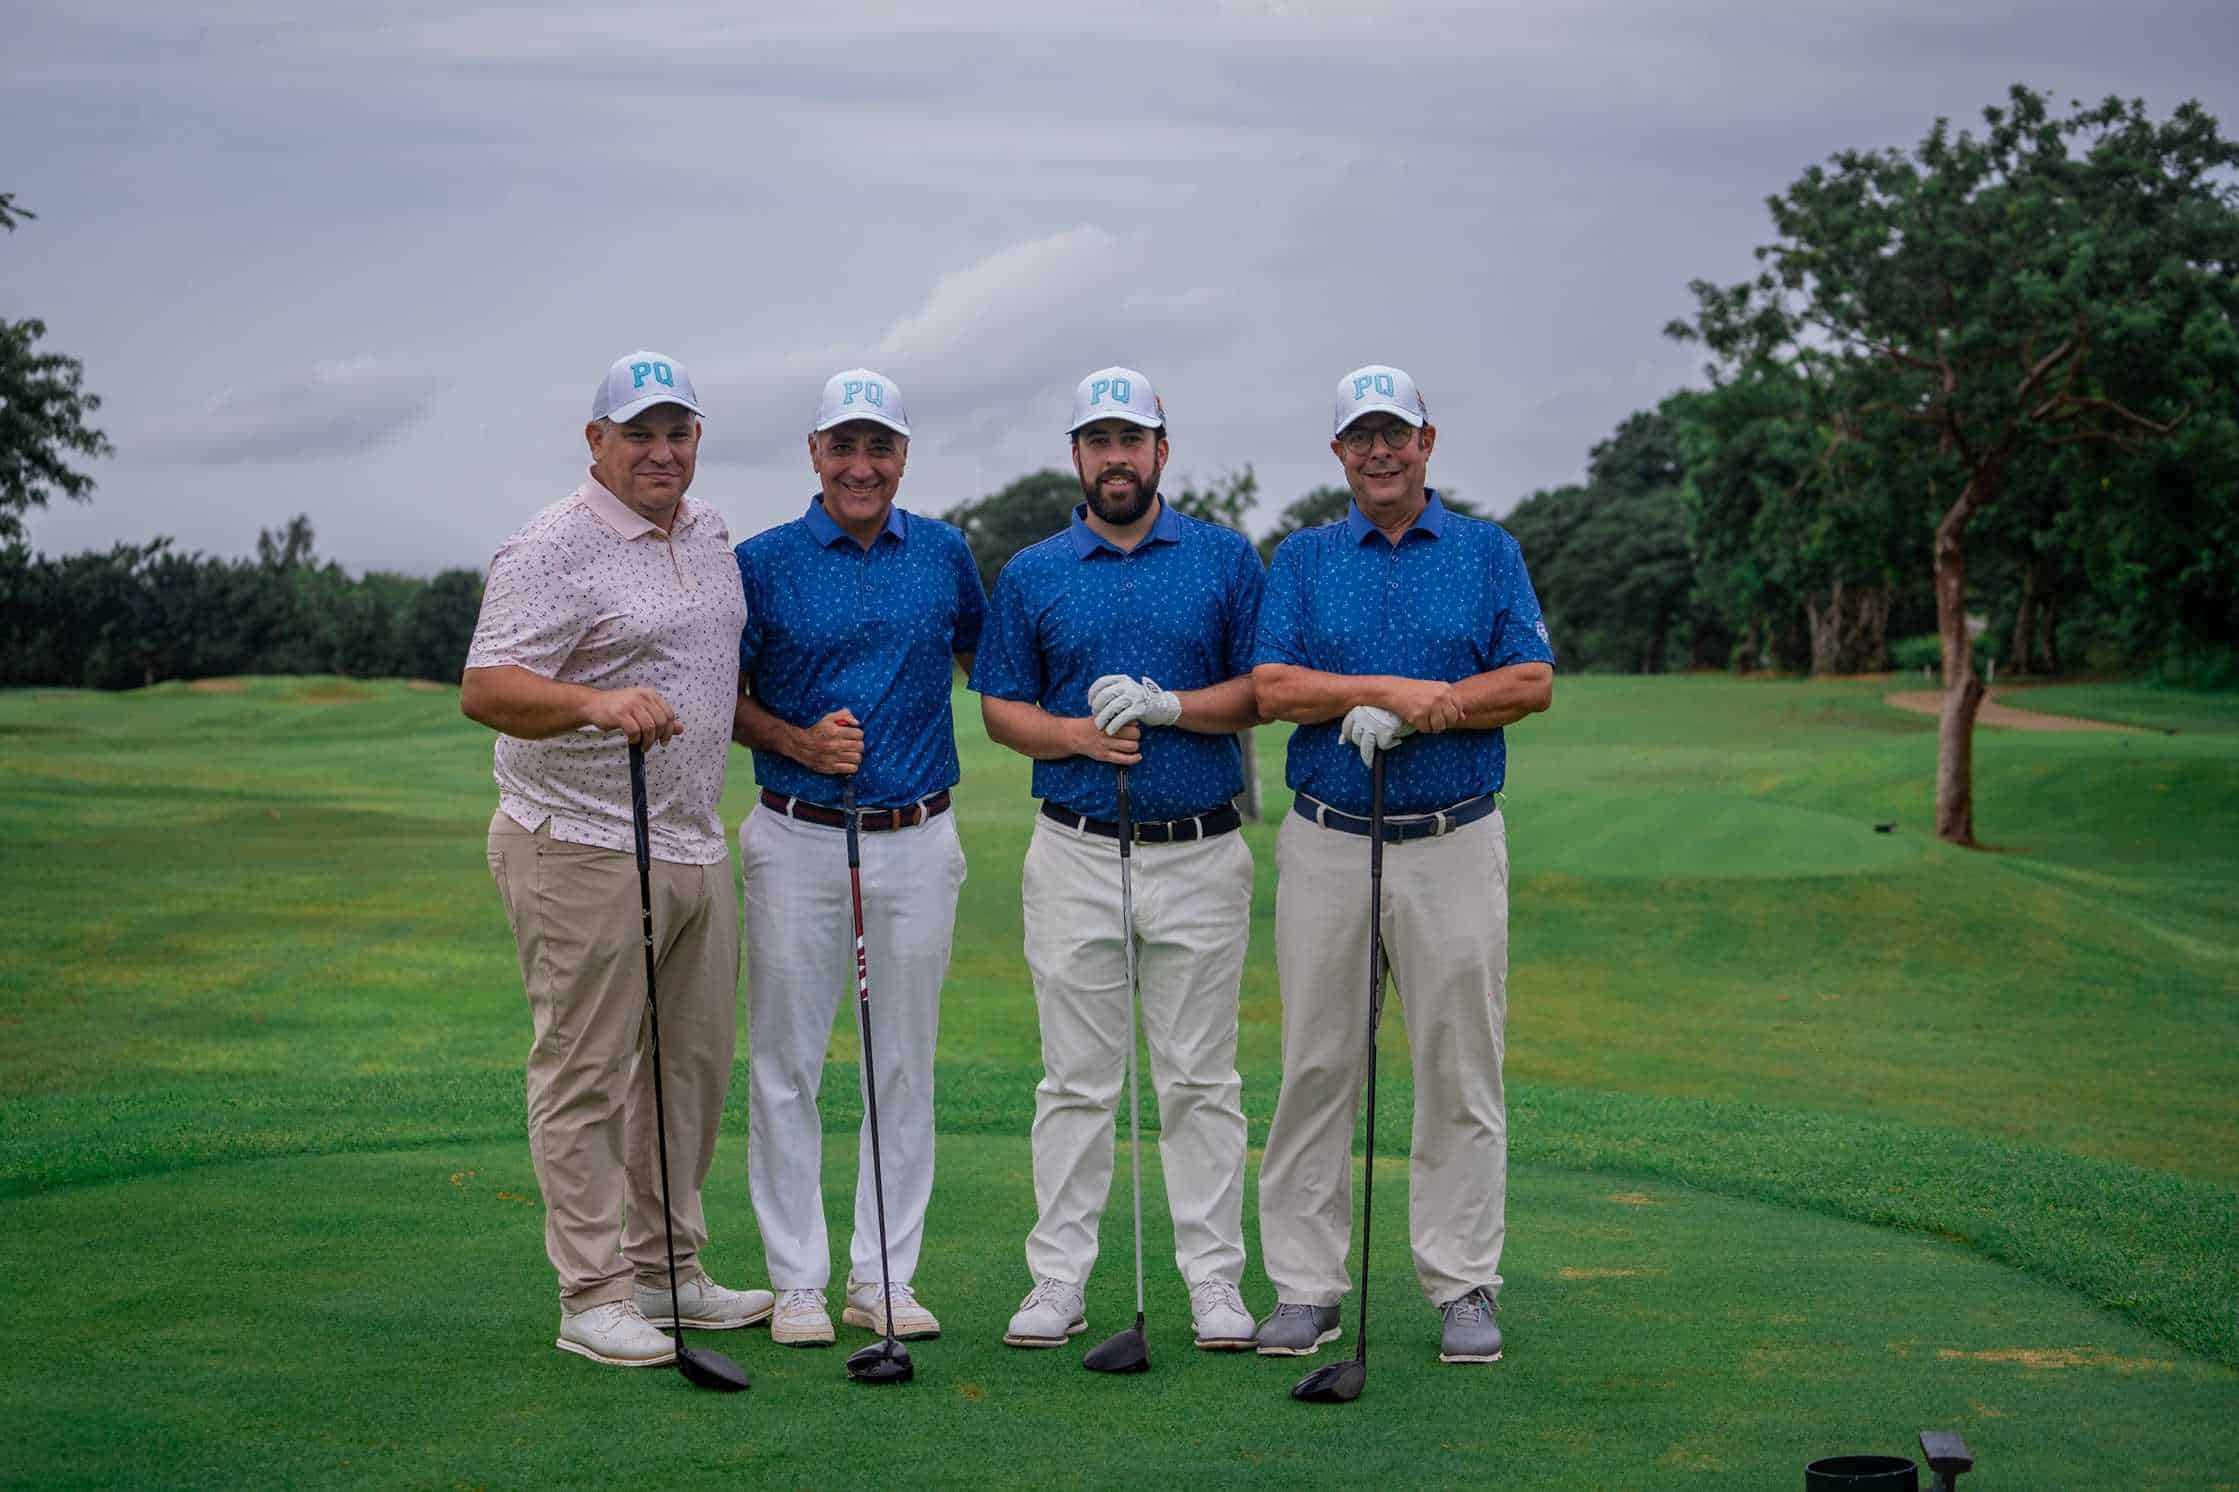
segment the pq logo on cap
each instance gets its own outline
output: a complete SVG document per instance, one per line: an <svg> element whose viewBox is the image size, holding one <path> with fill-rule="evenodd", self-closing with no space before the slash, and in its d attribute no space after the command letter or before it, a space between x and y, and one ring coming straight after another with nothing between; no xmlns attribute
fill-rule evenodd
<svg viewBox="0 0 2239 1492"><path fill-rule="evenodd" d="M673 366L665 361L641 361L632 363L629 370L633 380L633 389L643 389L649 377L661 386L674 389L675 379Z"/></svg>
<svg viewBox="0 0 2239 1492"><path fill-rule="evenodd" d="M1129 379L1122 377L1094 379L1091 384L1089 403L1091 407L1100 406L1108 393L1113 402L1124 405L1131 404L1132 384Z"/></svg>
<svg viewBox="0 0 2239 1492"><path fill-rule="evenodd" d="M855 405L860 397L862 402L876 408L884 409L884 387L876 380L846 380L843 384L843 397L841 402L843 407Z"/></svg>
<svg viewBox="0 0 2239 1492"><path fill-rule="evenodd" d="M1396 386L1392 374L1387 371L1371 374L1362 374L1352 379L1353 395L1356 402L1366 398L1371 391L1387 398L1396 398Z"/></svg>

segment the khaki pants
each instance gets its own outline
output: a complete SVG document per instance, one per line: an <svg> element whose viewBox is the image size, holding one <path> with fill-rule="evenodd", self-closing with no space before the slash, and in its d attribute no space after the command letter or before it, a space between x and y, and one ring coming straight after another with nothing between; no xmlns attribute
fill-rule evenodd
<svg viewBox="0 0 2239 1492"><path fill-rule="evenodd" d="M531 834L500 811L491 821L487 854L513 929L535 1033L527 1064L527 1119L532 1160L546 1209L546 1242L564 1306L572 1312L630 1297L634 1279L666 1285L667 1271L653 1102L640 898L633 854L552 840L548 824ZM710 1168L734 1052L738 969L738 907L729 860L705 866L653 861L651 882L670 1172L679 1279L691 1276L707 1237L700 1192Z"/></svg>
<svg viewBox="0 0 2239 1492"><path fill-rule="evenodd" d="M1506 1012L1508 865L1503 818L1498 813L1447 835L1385 845L1381 929L1397 995L1404 1005L1415 1092L1409 1222L1419 1282L1429 1298L1440 1305L1482 1285L1498 1293L1505 1207L1506 1119L1502 1073ZM1264 1157L1261 1179L1262 1246L1267 1272L1281 1301L1334 1306L1351 1287L1346 1265L1352 1216L1352 1140L1366 1060L1369 839L1318 826L1292 813L1285 816L1278 840L1277 957L1282 1007L1282 1086Z"/></svg>
<svg viewBox="0 0 2239 1492"><path fill-rule="evenodd" d="M1248 940L1254 862L1240 833L1199 842L1134 845L1131 871L1142 1017L1161 1126L1159 1148L1174 1226L1176 1267L1190 1287L1215 1279L1239 1285L1244 1265L1241 1213L1246 1134L1236 1062L1239 984ZM1026 956L1034 983L1045 1073L1037 1088L1032 1140L1038 1219L1025 1244L1028 1267L1036 1278L1085 1284L1098 1254L1098 1229L1115 1170L1115 1108L1124 1101L1129 1023L1118 843L1037 817L1022 875Z"/></svg>

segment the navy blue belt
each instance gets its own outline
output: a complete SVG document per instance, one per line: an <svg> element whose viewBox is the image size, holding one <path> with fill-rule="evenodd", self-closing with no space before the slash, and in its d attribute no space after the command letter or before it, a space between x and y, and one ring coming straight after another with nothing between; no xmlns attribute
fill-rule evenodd
<svg viewBox="0 0 2239 1492"><path fill-rule="evenodd" d="M1382 839L1387 843L1442 836L1489 816L1498 809L1498 792L1474 797L1428 815L1385 816ZM1294 813L1325 828L1365 837L1371 832L1368 818L1344 814L1300 792L1294 799Z"/></svg>

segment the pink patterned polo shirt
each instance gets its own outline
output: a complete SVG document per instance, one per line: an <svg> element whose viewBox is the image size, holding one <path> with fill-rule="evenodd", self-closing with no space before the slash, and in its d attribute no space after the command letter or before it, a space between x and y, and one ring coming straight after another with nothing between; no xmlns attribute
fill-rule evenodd
<svg viewBox="0 0 2239 1492"><path fill-rule="evenodd" d="M722 862L728 849L717 806L725 784L745 613L743 589L725 523L712 509L685 498L667 536L591 478L507 539L495 554L466 667L517 666L549 679L604 689L639 686L657 689L685 726L683 733L646 753L651 854L667 862L704 865ZM495 747L494 773L504 814L531 832L550 820L553 839L632 852L634 841L626 739L618 732L579 730L536 742L500 735Z"/></svg>

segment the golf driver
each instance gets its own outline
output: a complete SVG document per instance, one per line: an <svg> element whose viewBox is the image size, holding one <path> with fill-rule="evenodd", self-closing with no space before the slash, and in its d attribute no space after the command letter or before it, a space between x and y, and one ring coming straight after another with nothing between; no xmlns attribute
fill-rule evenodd
<svg viewBox="0 0 2239 1492"><path fill-rule="evenodd" d="M870 998L860 872L859 815L851 776L844 781L842 806L851 889L859 1028L863 1051L863 1080L872 1148L874 1191L879 1238L885 1332L883 1340L852 1353L845 1362L846 1372L853 1381L878 1384L911 1382L915 1368L907 1348L894 1336L887 1249L887 1234L883 1200L883 1180L870 1009Z"/></svg>
<svg viewBox="0 0 2239 1492"><path fill-rule="evenodd" d="M1133 1193L1136 1312L1134 1324L1101 1342L1084 1356L1083 1366L1092 1371L1117 1374L1145 1372L1151 1367L1145 1334L1142 1206L1136 1048L1136 955L1132 911L1131 866L1132 825L1127 767L1116 768L1117 821L1128 1012L1128 1041L1126 1055L1130 1111L1130 1152Z"/></svg>
<svg viewBox="0 0 2239 1492"><path fill-rule="evenodd" d="M1291 1387L1292 1398L1313 1403L1339 1403L1355 1401L1365 1388L1366 1372L1370 1224L1372 1216L1376 1090L1376 1040L1383 994L1384 964L1381 937L1381 883L1384 824L1385 752L1377 751L1371 765L1371 798L1369 819L1371 914L1370 921L1366 1152L1361 1231L1359 1320L1353 1359L1315 1369Z"/></svg>
<svg viewBox="0 0 2239 1492"><path fill-rule="evenodd" d="M668 1271L671 1294L676 1366L684 1378L697 1387L726 1392L743 1391L750 1386L747 1376L731 1358L715 1352L687 1346L679 1300L665 1126L665 1104L655 978L655 949L650 890L650 860L647 795L643 747L633 743L627 748L631 782L636 862L640 887L651 1059L653 1064L656 1129Z"/></svg>

